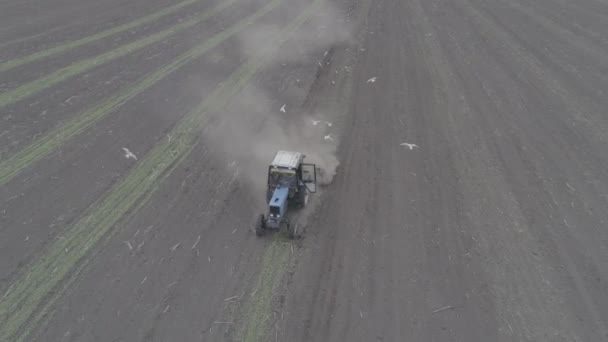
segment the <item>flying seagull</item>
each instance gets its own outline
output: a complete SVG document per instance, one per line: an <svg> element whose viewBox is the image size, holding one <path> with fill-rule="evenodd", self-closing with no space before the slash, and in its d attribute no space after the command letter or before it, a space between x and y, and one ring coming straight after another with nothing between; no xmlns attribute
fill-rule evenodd
<svg viewBox="0 0 608 342"><path fill-rule="evenodd" d="M333 141L334 140L329 134L324 137L325 140L329 140Z"/></svg>
<svg viewBox="0 0 608 342"><path fill-rule="evenodd" d="M418 148L418 145L414 144L406 143L401 143L400 146L406 146L411 150L413 150L415 147Z"/></svg>
<svg viewBox="0 0 608 342"><path fill-rule="evenodd" d="M327 123L327 126L331 127L333 124L333 123L325 121L323 121L326 125Z"/></svg>
<svg viewBox="0 0 608 342"><path fill-rule="evenodd" d="M284 104L280 109L280 110L282 113L286 113L286 105Z"/></svg>
<svg viewBox="0 0 608 342"><path fill-rule="evenodd" d="M372 83L376 82L377 78L378 77L373 77L369 79L368 79L366 83Z"/></svg>
<svg viewBox="0 0 608 342"><path fill-rule="evenodd" d="M137 160L137 159L136 155L132 153L129 149L123 147L122 149L124 150L125 154L125 156L127 159L132 158L136 160Z"/></svg>
<svg viewBox="0 0 608 342"><path fill-rule="evenodd" d="M320 121L321 120L311 120L313 125L317 125Z"/></svg>

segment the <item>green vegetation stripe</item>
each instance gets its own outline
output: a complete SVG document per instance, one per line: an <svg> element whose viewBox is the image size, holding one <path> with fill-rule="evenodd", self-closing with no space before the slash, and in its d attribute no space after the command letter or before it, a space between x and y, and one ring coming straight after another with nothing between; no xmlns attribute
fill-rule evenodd
<svg viewBox="0 0 608 342"><path fill-rule="evenodd" d="M244 318L244 324L239 332L239 340L243 342L252 342L265 341L268 327L267 323L272 314L271 306L272 302L272 296L288 266L290 253L290 244L284 241L279 235L275 235L270 247L266 250L262 262L259 277L251 297L246 306L247 309Z"/></svg>
<svg viewBox="0 0 608 342"><path fill-rule="evenodd" d="M178 24L149 36L121 46L100 55L83 60L67 66L39 79L31 81L16 88L0 94L0 108L4 107L41 91L69 78L99 66L117 58L125 56L135 51L162 40L178 32L186 29L202 22L212 17L225 8L232 4L236 0L230 0L222 2L211 10L203 13L196 17L182 22Z"/></svg>
<svg viewBox="0 0 608 342"><path fill-rule="evenodd" d="M153 21L166 15L171 14L188 5L195 3L200 0L186 0L165 8L152 14L110 29L57 46L28 55L20 58L7 61L0 64L0 73L20 66L29 63L48 57L62 53L66 51L110 36L133 28L149 22Z"/></svg>
<svg viewBox="0 0 608 342"><path fill-rule="evenodd" d="M243 323L238 330L238 340L245 342L250 342L267 341L268 323L272 313L271 307L273 294L289 264L291 247L278 233L274 237L270 246L265 253L260 268L259 277L255 287L252 292L252 296L245 306L243 319ZM324 0L316 0L300 17L294 25L300 26L317 8Z"/></svg>
<svg viewBox="0 0 608 342"><path fill-rule="evenodd" d="M246 28L250 23L255 14L240 21L232 27L222 31L203 43L182 54L172 62L134 83L120 89L117 95L104 100L92 108L81 113L61 126L48 132L15 154L0 161L0 186L6 184L22 170L38 160L47 156L64 144L71 138L91 127L125 103L181 67L201 56L227 39Z"/></svg>
<svg viewBox="0 0 608 342"><path fill-rule="evenodd" d="M260 266L259 277L255 287L252 290L251 294L242 311L242 321L237 329L237 340L244 342L258 342L272 340L269 337L269 331L273 310L272 303L274 294L289 266L291 261L291 243L277 234L273 239L270 246L265 252ZM344 87L340 93L342 99L346 99L351 96L353 80L352 75L348 74L345 82ZM335 110L344 114L347 108L340 108L338 101L330 105L335 108ZM361 12L365 14L372 1L364 3L365 8Z"/></svg>
<svg viewBox="0 0 608 342"><path fill-rule="evenodd" d="M35 39L58 31L65 28L65 25L64 25L33 35L15 39L10 41L4 42L0 44L0 49L1 49L7 46ZM9 61L5 62L3 63L9 63L7 62ZM1 65L0 63L0 69L1 67L2 63Z"/></svg>
<svg viewBox="0 0 608 342"><path fill-rule="evenodd" d="M56 300L56 291L61 291L61 284L71 280L70 275L87 254L103 237L108 235L123 216L143 206L159 184L181 160L185 158L196 144L198 137L206 122L203 118L209 119L207 113L220 111L235 96L242 90L264 62L264 58L258 57L242 65L208 97L181 119L171 132L172 139L166 139L157 145L129 172L128 176L120 182L107 194L87 210L81 219L66 229L61 238L53 242L41 257L30 266L28 272L15 281L10 289L0 301L0 341L11 341L20 339L34 328L41 319L41 312L45 312L53 304L48 301ZM248 19L253 22L280 4L282 0L274 0ZM298 26L291 24L288 29L292 31ZM300 16L294 23L303 23ZM281 44L287 38L283 38L277 45Z"/></svg>
<svg viewBox="0 0 608 342"><path fill-rule="evenodd" d="M19 332L15 342L22 342L31 341L30 337L36 326L45 326L52 317L52 306L75 281L82 270L87 266L94 255L89 255L89 259L84 257L76 264L74 268L63 280L59 285L59 290L54 290L50 293L50 297L33 313L31 318L25 324ZM182 157L174 163L172 167L168 169L163 176L156 181L156 186L143 196L133 208L130 208L130 213L134 214L139 209L144 206L161 183L170 175L173 170L181 161L187 157L188 153L184 153ZM114 231L110 230L106 235L99 238L99 241L106 241L113 236Z"/></svg>

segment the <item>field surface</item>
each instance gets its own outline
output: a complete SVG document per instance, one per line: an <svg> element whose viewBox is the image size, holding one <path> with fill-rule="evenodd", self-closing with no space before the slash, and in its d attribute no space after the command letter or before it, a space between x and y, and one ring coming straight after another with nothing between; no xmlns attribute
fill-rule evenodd
<svg viewBox="0 0 608 342"><path fill-rule="evenodd" d="M604 0L252 0L99 0L5 0L0 3L0 341L591 341L608 341L608 2ZM266 168L278 148L302 151L323 170L320 189L293 219L304 233L295 241L277 233L258 238L252 230L257 215L264 210Z"/></svg>

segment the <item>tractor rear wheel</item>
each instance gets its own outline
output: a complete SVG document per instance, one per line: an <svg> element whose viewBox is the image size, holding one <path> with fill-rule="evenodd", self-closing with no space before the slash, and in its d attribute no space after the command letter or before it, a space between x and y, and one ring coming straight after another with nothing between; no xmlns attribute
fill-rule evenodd
<svg viewBox="0 0 608 342"><path fill-rule="evenodd" d="M299 224L295 223L288 226L288 235L290 239L294 239L298 237L299 230L298 229L298 225Z"/></svg>
<svg viewBox="0 0 608 342"><path fill-rule="evenodd" d="M263 214L260 214L259 218L256 222L255 231L257 236L260 236L264 235L265 231L265 219Z"/></svg>
<svg viewBox="0 0 608 342"><path fill-rule="evenodd" d="M285 219L283 219L280 224L279 227L279 231L284 231L284 232L289 234L290 228L290 222Z"/></svg>
<svg viewBox="0 0 608 342"><path fill-rule="evenodd" d="M306 206L308 198L308 192L307 192L305 187L303 186L302 186L298 194L297 201L296 199L297 208L300 209L304 208Z"/></svg>

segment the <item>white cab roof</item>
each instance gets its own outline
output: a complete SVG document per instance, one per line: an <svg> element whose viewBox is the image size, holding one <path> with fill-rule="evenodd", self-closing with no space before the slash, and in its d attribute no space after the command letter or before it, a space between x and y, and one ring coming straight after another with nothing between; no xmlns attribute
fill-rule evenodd
<svg viewBox="0 0 608 342"><path fill-rule="evenodd" d="M271 164L272 166L279 167L284 167L293 169L297 168L299 164L302 157L302 154L298 152L284 151L280 150L282 151L278 151Z"/></svg>

